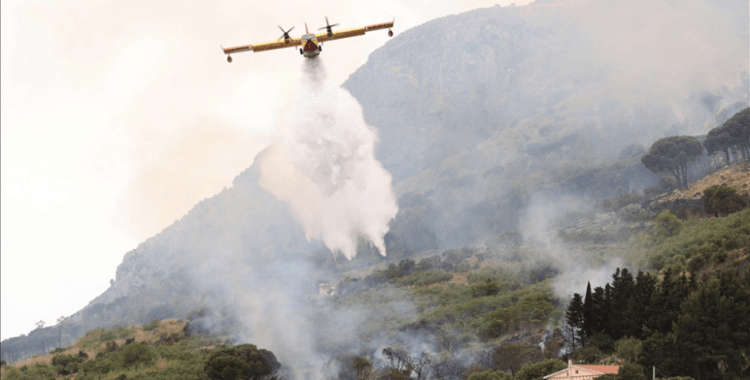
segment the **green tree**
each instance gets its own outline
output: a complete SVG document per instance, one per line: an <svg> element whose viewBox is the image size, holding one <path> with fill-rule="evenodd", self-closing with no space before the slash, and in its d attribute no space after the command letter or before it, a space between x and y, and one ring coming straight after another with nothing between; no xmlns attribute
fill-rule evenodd
<svg viewBox="0 0 750 380"><path fill-rule="evenodd" d="M596 380L618 380L618 376L614 374L606 374L596 378Z"/></svg>
<svg viewBox="0 0 750 380"><path fill-rule="evenodd" d="M618 380L646 380L646 377L643 368L639 365L627 361L618 369Z"/></svg>
<svg viewBox="0 0 750 380"><path fill-rule="evenodd" d="M680 314L680 306L687 298L693 289L691 283L684 273L679 276L671 270L666 270L663 274L663 278L654 291L651 298L648 309L648 317L646 323L646 327L653 332L660 332L666 334L672 331L672 325L677 321Z"/></svg>
<svg viewBox="0 0 750 380"><path fill-rule="evenodd" d="M607 334L603 332L596 333L590 338L589 343L592 347L594 347L605 353L610 353L614 351L614 342L611 337Z"/></svg>
<svg viewBox="0 0 750 380"><path fill-rule="evenodd" d="M640 339L643 338L643 328L648 318L648 308L652 297L656 287L657 279L651 275L640 271L636 277L632 295L628 301L628 305L623 317L626 321L624 333L627 335L633 336Z"/></svg>
<svg viewBox="0 0 750 380"><path fill-rule="evenodd" d="M657 217L654 230L654 236L659 237L669 237L674 236L679 234L683 227L683 222L668 210L665 210Z"/></svg>
<svg viewBox="0 0 750 380"><path fill-rule="evenodd" d="M609 313L611 313L609 321L608 332L611 337L616 340L620 339L628 332L634 330L633 321L629 320L625 314L634 292L635 284L632 274L624 267L621 271L618 267L612 277L611 294L609 298Z"/></svg>
<svg viewBox="0 0 750 380"><path fill-rule="evenodd" d="M514 377L514 380L529 380L542 379L543 377L561 370L567 368L567 363L557 359L547 359L542 361L533 363L531 362L524 364Z"/></svg>
<svg viewBox="0 0 750 380"><path fill-rule="evenodd" d="M699 158L703 152L703 147L697 139L691 136L671 136L657 140L652 146L648 153L641 157L641 161L647 169L655 173L671 173L683 188L688 188L687 175L687 165Z"/></svg>
<svg viewBox="0 0 750 380"><path fill-rule="evenodd" d="M735 269L718 273L718 278L710 278L702 282L699 288L691 294L681 306L681 314L676 324L676 341L680 350L679 354L685 358L687 366L687 374L697 379L709 379L736 378L747 375L748 358L750 354L750 274L741 277Z"/></svg>
<svg viewBox="0 0 750 380"><path fill-rule="evenodd" d="M583 310L583 322L582 324L584 335L588 338L594 335L595 331L594 327L595 313L596 306L595 308L590 282L588 282L584 299Z"/></svg>
<svg viewBox="0 0 750 380"><path fill-rule="evenodd" d="M566 332L567 338L573 352L583 345L583 337L584 307L582 298L580 294L574 293L565 315L566 321Z"/></svg>
<svg viewBox="0 0 750 380"><path fill-rule="evenodd" d="M712 186L704 190L704 193L701 199L704 211L709 214L713 214L717 217L740 211L747 206L747 202L738 194L737 194L735 189L730 187L723 183L722 185Z"/></svg>
<svg viewBox="0 0 750 380"><path fill-rule="evenodd" d="M272 374L280 365L272 352L258 348L254 345L250 344L242 344L237 346L218 349L211 354L204 365L204 372L206 376L213 380L257 380L265 378Z"/></svg>
<svg viewBox="0 0 750 380"><path fill-rule="evenodd" d="M680 354L679 349L675 342L675 335L672 333L667 333L655 332L649 336L642 342L640 358L638 363L645 368L657 367L662 372L672 374L676 374L685 373L687 366L684 359Z"/></svg>
<svg viewBox="0 0 750 380"><path fill-rule="evenodd" d="M467 380L512 380L513 376L505 372L501 371L496 371L489 369L483 372L474 372L469 376Z"/></svg>
<svg viewBox="0 0 750 380"><path fill-rule="evenodd" d="M521 368L523 364L535 357L535 354L541 354L535 348L519 343L514 342L499 346L493 351L492 362L495 368L504 371L509 371L515 376L516 372Z"/></svg>
<svg viewBox="0 0 750 380"><path fill-rule="evenodd" d="M588 329L593 333L592 336L599 334L603 334L608 324L609 310L608 301L605 296L605 289L601 287L596 287L591 296L591 317L587 318L585 322L589 325ZM601 349L605 348L597 346Z"/></svg>
<svg viewBox="0 0 750 380"><path fill-rule="evenodd" d="M602 356L601 351L596 347L590 345L586 347L580 348L572 354L573 359L578 363L580 362L589 363L593 364L598 362Z"/></svg>
<svg viewBox="0 0 750 380"><path fill-rule="evenodd" d="M745 159L750 158L750 107L748 107L734 115L723 124L722 129L728 133L731 139L731 144L741 150Z"/></svg>
<svg viewBox="0 0 750 380"><path fill-rule="evenodd" d="M622 358L628 361L637 362L642 351L642 343L639 339L632 337L627 337L619 340L615 342L615 348L617 352L618 357Z"/></svg>
<svg viewBox="0 0 750 380"><path fill-rule="evenodd" d="M703 145L709 156L713 156L720 152L725 154L727 164L731 164L730 150L732 143L732 139L728 132L721 126L709 131L706 138L703 143Z"/></svg>

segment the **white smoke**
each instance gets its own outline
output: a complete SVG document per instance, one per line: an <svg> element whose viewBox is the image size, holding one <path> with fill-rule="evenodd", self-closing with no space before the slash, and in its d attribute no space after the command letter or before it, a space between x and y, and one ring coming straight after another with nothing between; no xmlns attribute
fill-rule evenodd
<svg viewBox="0 0 750 380"><path fill-rule="evenodd" d="M279 200L288 204L298 222L302 224L308 239L321 239L326 246L334 252L340 252L350 259L355 256L359 235L370 241L382 255L386 254L384 239L389 221L397 215L398 207L391 186L391 176L374 157L374 146L377 140L376 134L364 121L361 107L347 91L328 81L320 58L304 59L302 82L295 102L292 124L283 129L281 139L272 145L260 159L260 185Z"/></svg>

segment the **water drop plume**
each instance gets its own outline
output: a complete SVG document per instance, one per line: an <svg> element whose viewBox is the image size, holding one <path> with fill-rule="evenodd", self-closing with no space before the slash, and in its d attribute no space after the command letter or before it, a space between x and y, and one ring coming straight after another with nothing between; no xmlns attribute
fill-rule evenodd
<svg viewBox="0 0 750 380"><path fill-rule="evenodd" d="M374 156L374 148L377 138L375 131L365 123L360 105L347 91L327 80L322 61L318 58L304 60L302 78L289 124L282 127L281 138L259 156L260 185L268 192L289 205L296 219L304 227L307 239L321 239L325 245L335 253L343 253L349 260L356 255L358 238L362 237L372 243L382 255L386 254L384 239L390 220L396 216L398 208L391 184L391 176Z"/></svg>

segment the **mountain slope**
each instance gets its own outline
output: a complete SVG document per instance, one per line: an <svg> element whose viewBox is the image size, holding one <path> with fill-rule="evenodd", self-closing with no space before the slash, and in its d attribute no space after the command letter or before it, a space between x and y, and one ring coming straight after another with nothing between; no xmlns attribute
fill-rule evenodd
<svg viewBox="0 0 750 380"><path fill-rule="evenodd" d="M738 37L749 28L733 11L748 12L747 2L735 1L726 3L694 1L689 11L671 3L635 2L626 7L594 0L534 4L524 7L492 7L434 20L404 33L371 54L368 61L343 84L361 103L366 121L378 130L380 141L377 156L393 175L401 211L391 232L409 235L411 231L401 220L418 221L435 239L437 246L458 246L475 242L489 235L515 229L534 193L542 188L551 193L582 196L582 186L570 186L570 182L589 182L603 168L617 164L619 151L636 143L646 147L665 134L705 134L705 125L719 124L722 108L748 102L747 66L732 65L731 78L724 82L697 80L694 75L714 76L717 60L709 57L693 62L692 74L682 67L682 60L707 45L685 48L672 45L690 36L660 31L658 26L669 13L672 27L690 31L715 48L726 45L733 63L748 61L747 39ZM655 184L657 178L638 163L629 169L633 175L601 183L587 190L594 199L614 194L618 186L633 192ZM708 90L721 99L715 108L704 101ZM642 50L664 49L662 54L644 58ZM729 33L719 37L710 32L719 24ZM641 30L631 30L635 23ZM613 16L621 11L622 19Z"/></svg>

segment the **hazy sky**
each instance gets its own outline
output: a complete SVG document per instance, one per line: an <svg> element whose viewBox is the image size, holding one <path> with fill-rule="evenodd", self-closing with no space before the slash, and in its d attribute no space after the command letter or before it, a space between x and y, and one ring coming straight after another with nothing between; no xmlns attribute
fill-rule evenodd
<svg viewBox="0 0 750 380"><path fill-rule="evenodd" d="M346 1L342 0L269 2L247 1L188 2L171 0L118 2L95 0L3 0L1 27L1 184L1 339L28 333L39 319L52 326L58 316L74 314L107 288L124 254L186 213L196 202L216 194L253 161L254 155L271 141L275 119L289 109L299 79L302 59L296 50L236 54L230 65L219 48L275 40L281 34L276 25L295 28L291 35L302 33L306 21L312 30L323 26L325 16L344 29L395 20L395 34L435 18L491 5L527 4L531 0L426 0ZM339 84L367 60L368 54L388 41L386 31L377 31L362 37L328 43L322 55L331 78Z"/></svg>

